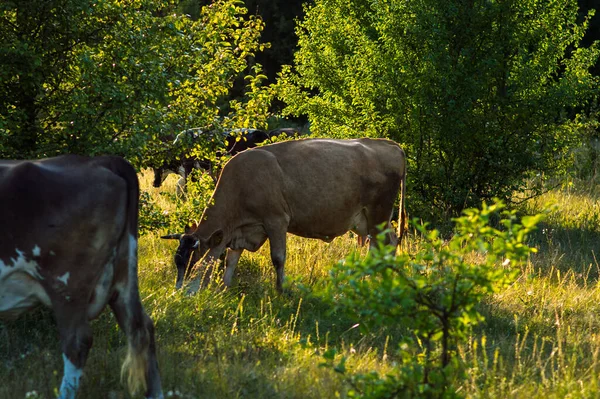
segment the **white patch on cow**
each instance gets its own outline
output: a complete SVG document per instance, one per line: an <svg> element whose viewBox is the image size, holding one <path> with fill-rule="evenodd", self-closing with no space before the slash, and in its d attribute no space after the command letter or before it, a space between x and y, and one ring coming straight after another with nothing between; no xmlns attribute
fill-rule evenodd
<svg viewBox="0 0 600 399"><path fill-rule="evenodd" d="M18 248L16 249L15 250L20 257L24 255L24 252L20 250Z"/></svg>
<svg viewBox="0 0 600 399"><path fill-rule="evenodd" d="M11 268L13 272L16 271L26 272L28 274L37 279L43 279L38 270L39 266L37 262L33 260L28 260L24 252L18 249L14 249L18 255L18 258L10 258L12 265L8 264L9 265L4 264L0 259L0 270L2 270L4 265L4 271L7 271L7 268Z"/></svg>
<svg viewBox="0 0 600 399"><path fill-rule="evenodd" d="M36 261L27 259L24 252L16 248L17 258L11 258L7 264L0 260L0 316L9 317L16 316L27 310L35 306L40 302L47 306L51 304L49 297L39 282L42 278L39 272L39 266Z"/></svg>
<svg viewBox="0 0 600 399"><path fill-rule="evenodd" d="M88 308L88 317L95 318L101 312L105 305L109 295L117 291L120 297L128 304L132 293L137 293L137 239L131 234L127 243L128 268L127 275L127 279L120 280L113 283L114 270L115 266L120 264L121 258L117 259L117 252L122 250L115 248L113 255L105 267L103 274L96 286L95 296L95 300Z"/></svg>
<svg viewBox="0 0 600 399"><path fill-rule="evenodd" d="M129 251L128 255L129 267L129 273L130 281L137 281L137 245L138 245L136 237L130 234L129 239Z"/></svg>
<svg viewBox="0 0 600 399"><path fill-rule="evenodd" d="M131 235L129 236L128 255L128 279L127 286L128 288L125 294L128 298L133 292L137 292L138 276L137 271L138 267L137 258L137 249L138 245L136 236Z"/></svg>
<svg viewBox="0 0 600 399"><path fill-rule="evenodd" d="M128 285L131 287L137 286L137 278L138 276L137 271L138 267L137 256L137 249L138 245L137 238L130 234L129 239L129 248L128 257L129 267L128 274L129 280Z"/></svg>
<svg viewBox="0 0 600 399"><path fill-rule="evenodd" d="M54 251L51 250L49 253L50 255L55 256L56 255Z"/></svg>
<svg viewBox="0 0 600 399"><path fill-rule="evenodd" d="M137 282L138 284L137 275L137 240L135 236L129 234L129 239L127 243L127 260L128 262L127 279L121 279L113 284L111 288L113 292L116 291L125 303L129 303L132 295L137 293Z"/></svg>
<svg viewBox="0 0 600 399"><path fill-rule="evenodd" d="M70 276L70 272L66 272L65 274L59 277L57 277L57 280L62 282L65 286L68 284L68 280Z"/></svg>
<svg viewBox="0 0 600 399"><path fill-rule="evenodd" d="M37 245L36 244L32 251L33 256L35 257L39 257L41 254L41 248Z"/></svg>
<svg viewBox="0 0 600 399"><path fill-rule="evenodd" d="M63 352L64 371L61 385L59 397L61 399L74 399L77 391L79 387L80 379L82 375L82 370L76 367L67 357Z"/></svg>

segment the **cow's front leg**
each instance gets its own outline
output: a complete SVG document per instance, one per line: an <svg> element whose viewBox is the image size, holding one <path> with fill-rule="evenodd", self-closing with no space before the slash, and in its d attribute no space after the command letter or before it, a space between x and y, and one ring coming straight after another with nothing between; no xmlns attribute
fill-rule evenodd
<svg viewBox="0 0 600 399"><path fill-rule="evenodd" d="M237 265L243 251L243 249L238 249L234 250L232 249L228 249L225 261L225 268L223 280L226 287L230 287L232 283L233 276Z"/></svg>
<svg viewBox="0 0 600 399"><path fill-rule="evenodd" d="M61 312L57 312L56 317L61 339L61 344L63 355L64 371L59 393L59 399L74 399L78 390L83 368L86 362L93 340L86 312L80 309L73 309L69 307L65 307Z"/></svg>
<svg viewBox="0 0 600 399"><path fill-rule="evenodd" d="M270 252L272 261L275 268L276 274L276 288L278 292L283 293L283 285L285 277L285 273L284 269L286 258L286 235L285 230L283 233L279 232L280 233L269 234L270 248Z"/></svg>

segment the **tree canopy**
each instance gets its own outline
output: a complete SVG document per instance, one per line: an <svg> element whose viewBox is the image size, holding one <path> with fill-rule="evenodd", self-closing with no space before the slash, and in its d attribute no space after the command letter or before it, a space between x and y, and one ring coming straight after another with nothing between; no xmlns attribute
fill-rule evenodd
<svg viewBox="0 0 600 399"><path fill-rule="evenodd" d="M264 78L257 64L248 78L247 101L238 101L230 105L231 114L221 115L220 110L235 79L247 66L247 59L265 47L258 42L264 24L258 17L248 16L242 2L234 0L219 0L202 8L196 21L176 11L177 2L153 0L52 0L44 2L10 1L0 4L0 112L0 158L33 158L68 153L93 154L111 153L126 156L138 166L159 162L164 155L165 142L172 142L175 134L186 128L214 125L244 127L265 124L268 98L260 84Z"/></svg>
<svg viewBox="0 0 600 399"><path fill-rule="evenodd" d="M580 45L590 19L578 20L577 1L543 2L532 0L491 1L401 0L317 0L306 12L306 18L298 25L299 49L295 57L295 70L287 69L280 84L290 114L308 114L312 130L318 134L345 137L364 136L389 137L404 145L410 161L409 177L413 203L420 202L425 209L440 209L450 214L494 196L506 198L522 188L527 177L557 170L574 138L572 115L597 95L598 80L588 71L598 60L598 43L585 48Z"/></svg>

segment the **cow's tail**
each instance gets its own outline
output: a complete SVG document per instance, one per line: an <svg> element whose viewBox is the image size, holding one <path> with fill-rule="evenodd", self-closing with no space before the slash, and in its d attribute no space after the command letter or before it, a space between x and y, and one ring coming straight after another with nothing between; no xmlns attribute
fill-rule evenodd
<svg viewBox="0 0 600 399"><path fill-rule="evenodd" d="M125 180L127 184L127 220L126 233L132 235L137 241L138 233L138 214L140 190L139 183L136 171L130 163L124 159L119 157L110 157L113 161L110 168L113 172Z"/></svg>
<svg viewBox="0 0 600 399"><path fill-rule="evenodd" d="M121 379L126 381L129 390L132 395L139 391L145 392L147 389L146 372L148 368L148 351L150 338L147 333L147 329L143 328L134 329L128 333L128 350L126 358L122 366L121 373Z"/></svg>
<svg viewBox="0 0 600 399"><path fill-rule="evenodd" d="M121 377L126 380L129 391L133 394L139 390L143 392L147 391L147 374L149 367L150 346L153 341L153 332L154 328L152 322L144 312L139 295L138 278L138 214L140 189L136 170L126 161L119 163L123 167L117 172L127 181L128 191L128 225L127 232L129 236L129 261L128 270L129 312L132 318L129 324L129 331L126 331L128 342L128 352L122 367Z"/></svg>
<svg viewBox="0 0 600 399"><path fill-rule="evenodd" d="M127 384L129 391L133 394L139 390L146 391L148 386L147 375L151 353L154 329L152 322L143 309L139 295L138 280L138 214L140 190L137 174L133 166L123 158L111 156L112 160L108 168L127 182L127 219L122 239L128 240L128 277L127 288L119 294L125 296L124 300L127 314L127 319L122 327L127 337L128 345L127 355L121 370L121 377Z"/></svg>
<svg viewBox="0 0 600 399"><path fill-rule="evenodd" d="M397 231L398 241L398 246L400 247L403 237L406 232L408 228L408 223L406 211L405 207L406 189L406 175L407 171L406 164L406 158L402 150L403 160L403 172L400 181L400 187L399 194L400 192L399 205L399 214Z"/></svg>

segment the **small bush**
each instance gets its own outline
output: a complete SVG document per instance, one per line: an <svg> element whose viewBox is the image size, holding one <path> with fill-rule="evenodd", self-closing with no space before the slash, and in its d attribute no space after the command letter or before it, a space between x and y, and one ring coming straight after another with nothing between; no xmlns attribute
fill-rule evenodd
<svg viewBox="0 0 600 399"><path fill-rule="evenodd" d="M169 224L167 216L151 197L150 193L141 190L139 204L139 234L142 235L148 232L168 227Z"/></svg>
<svg viewBox="0 0 600 399"><path fill-rule="evenodd" d="M485 296L497 292L515 279L528 257L536 249L527 246L526 237L543 218L543 214L523 217L519 224L514 211L507 211L503 202L497 201L489 206L484 204L481 210L467 209L462 217L455 219L455 232L451 239L444 241L437 230L428 230L426 225L413 224L423 237L422 251L413 255L403 254L395 256L389 247L381 245L373 250L363 260L355 253L336 265L331 273L332 284L328 296L338 309L346 312L365 328L401 325L407 330L397 350L400 361L393 374L381 376L376 373L349 375L348 380L352 387L349 397L358 395L370 398L403 397L458 397L452 382L461 378L463 369L456 354L457 344L465 341L472 328L484 319L476 307ZM334 353L327 352L326 363L347 376L344 359L336 363ZM498 228L491 227L491 221L499 218Z"/></svg>
<svg viewBox="0 0 600 399"><path fill-rule="evenodd" d="M161 192L162 202L152 198L148 192L142 191L140 197L139 226L140 234L144 234L151 231L164 230L171 232L182 232L187 224L200 221L203 212L210 200L214 187L214 183L212 179L209 175L198 170L196 170L188 177L183 194L173 193Z"/></svg>

